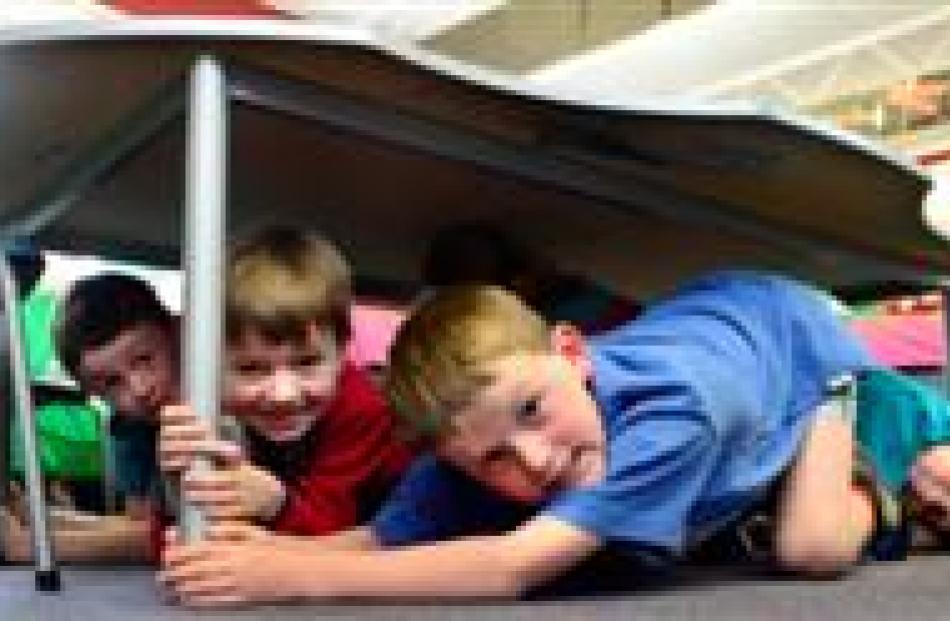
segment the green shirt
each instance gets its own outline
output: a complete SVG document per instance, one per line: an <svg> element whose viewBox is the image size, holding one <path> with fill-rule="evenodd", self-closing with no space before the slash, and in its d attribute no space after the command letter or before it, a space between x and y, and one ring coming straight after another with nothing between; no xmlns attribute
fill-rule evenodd
<svg viewBox="0 0 950 621"><path fill-rule="evenodd" d="M87 401L62 400L44 404L36 409L36 423L41 465L44 473L54 478L85 479L98 478L102 473L102 421L105 414L102 409ZM58 305L54 292L37 287L20 303L20 324L24 337L24 347L29 378L33 383L53 380L63 382L64 373L55 353L53 331ZM24 470L19 416L14 416L10 438L10 460L12 473L22 474Z"/></svg>

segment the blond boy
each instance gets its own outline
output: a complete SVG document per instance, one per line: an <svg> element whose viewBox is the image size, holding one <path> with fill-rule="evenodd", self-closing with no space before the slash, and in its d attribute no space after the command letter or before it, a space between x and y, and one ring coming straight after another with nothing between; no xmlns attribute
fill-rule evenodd
<svg viewBox="0 0 950 621"><path fill-rule="evenodd" d="M408 464L410 452L394 431L394 416L366 373L344 357L350 332L351 280L347 261L332 243L316 234L282 227L267 227L235 241L230 247L226 275L226 340L223 409L240 423L247 441L242 448L233 442L214 440L187 405L163 408L159 444L159 464L164 472L180 475L197 455L209 455L220 468L184 479L184 496L215 519L243 518L284 534L323 535L358 525L372 514Z"/></svg>

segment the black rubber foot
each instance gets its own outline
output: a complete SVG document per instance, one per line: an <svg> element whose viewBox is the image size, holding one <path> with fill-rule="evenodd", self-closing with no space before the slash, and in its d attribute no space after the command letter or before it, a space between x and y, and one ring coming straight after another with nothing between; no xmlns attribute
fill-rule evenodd
<svg viewBox="0 0 950 621"><path fill-rule="evenodd" d="M61 583L60 574L58 570L35 571L35 585L38 592L48 593L59 592L61 589Z"/></svg>

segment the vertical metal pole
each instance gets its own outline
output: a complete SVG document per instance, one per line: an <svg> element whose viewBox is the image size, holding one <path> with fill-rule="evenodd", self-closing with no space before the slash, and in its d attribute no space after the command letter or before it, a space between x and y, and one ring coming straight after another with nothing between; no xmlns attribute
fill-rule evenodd
<svg viewBox="0 0 950 621"><path fill-rule="evenodd" d="M12 370L10 365L8 325L0 325L0 506L7 506L10 482L10 440L14 407L14 400L12 396Z"/></svg>
<svg viewBox="0 0 950 621"><path fill-rule="evenodd" d="M60 577L54 558L48 522L48 512L44 494L45 487L39 463L39 455L36 437L35 418L19 319L19 309L17 289L12 270L6 257L0 255L0 278L2 285L4 311L7 317L9 354L15 405L20 417L26 488L31 529L36 586L37 590L47 592L60 590Z"/></svg>
<svg viewBox="0 0 950 621"><path fill-rule="evenodd" d="M186 311L182 360L184 392L187 401L209 428L215 429L219 406L221 348L223 340L223 314L222 310L226 188L228 99L224 69L212 56L201 56L195 62L191 75L188 118L185 223L186 229L183 261L186 277ZM180 518L181 533L187 542L202 538L205 517L194 507L183 502ZM209 463L197 463L194 468L210 468Z"/></svg>

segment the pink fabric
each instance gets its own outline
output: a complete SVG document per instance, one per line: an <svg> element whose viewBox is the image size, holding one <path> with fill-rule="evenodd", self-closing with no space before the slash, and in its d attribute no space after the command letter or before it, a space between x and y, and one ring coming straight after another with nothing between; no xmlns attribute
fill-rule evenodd
<svg viewBox="0 0 950 621"><path fill-rule="evenodd" d="M101 3L128 14L143 16L222 17L246 18L257 17L271 17L282 16L281 12L274 8L273 3L266 0L103 0Z"/></svg>
<svg viewBox="0 0 950 621"><path fill-rule="evenodd" d="M891 367L936 368L944 366L946 354L943 319L940 312L924 313L886 314L854 318L850 323L853 328L860 336L873 355L880 362Z"/></svg>
<svg viewBox="0 0 950 621"><path fill-rule="evenodd" d="M877 360L883 364L894 367L931 368L942 367L946 358L943 319L939 312L925 313L887 314L859 317L850 320L851 325ZM385 365L389 346L405 316L405 311L389 307L361 304L354 307L352 314L353 332L347 356L358 367Z"/></svg>
<svg viewBox="0 0 950 621"><path fill-rule="evenodd" d="M348 351L348 358L358 367L385 365L389 347L405 315L404 311L388 307L363 304L354 305L351 315L352 333Z"/></svg>

